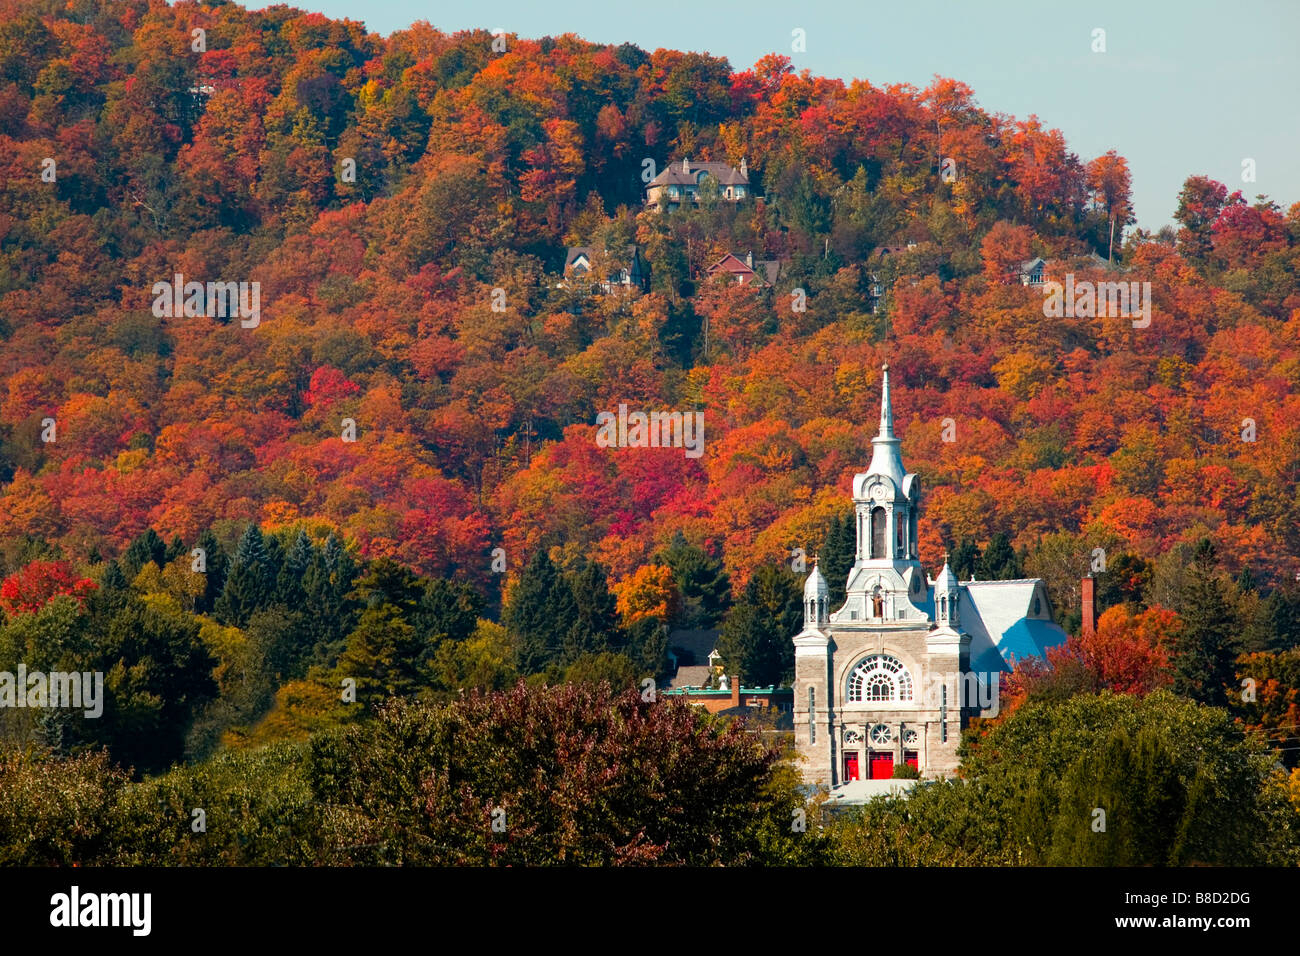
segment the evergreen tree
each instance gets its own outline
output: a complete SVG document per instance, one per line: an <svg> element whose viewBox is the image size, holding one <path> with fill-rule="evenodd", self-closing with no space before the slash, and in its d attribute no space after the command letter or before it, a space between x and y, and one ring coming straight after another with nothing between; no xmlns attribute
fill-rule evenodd
<svg viewBox="0 0 1300 956"><path fill-rule="evenodd" d="M999 532L993 536L979 559L976 572L980 580L1010 580L1024 577L1020 558L1012 548L1006 535Z"/></svg>
<svg viewBox="0 0 1300 956"><path fill-rule="evenodd" d="M243 627L253 613L269 605L275 595L275 580L263 535L257 524L253 522L241 537L231 564L224 588L214 607L215 614L223 624Z"/></svg>
<svg viewBox="0 0 1300 956"><path fill-rule="evenodd" d="M205 578L204 592L196 600L195 609L197 613L206 614L212 612L219 597L224 589L230 564L228 556L213 532L209 528L201 534L195 546L204 550Z"/></svg>
<svg viewBox="0 0 1300 956"><path fill-rule="evenodd" d="M168 564L187 552L186 548L183 541L179 535L176 535L167 547L163 557L162 565Z"/></svg>
<svg viewBox="0 0 1300 956"><path fill-rule="evenodd" d="M1216 549L1208 539L1202 539L1195 547L1188 574L1181 589L1178 611L1184 626L1172 642L1170 658L1174 676L1173 690L1177 693L1211 706L1226 706L1228 688L1235 679L1234 662L1240 651L1235 606L1218 571Z"/></svg>
<svg viewBox="0 0 1300 956"><path fill-rule="evenodd" d="M347 635L351 632L357 611L357 601L351 596L358 572L355 561L336 535L330 534L322 548L315 551L303 579L305 621L313 647L313 662L330 667L341 652Z"/></svg>
<svg viewBox="0 0 1300 956"><path fill-rule="evenodd" d="M286 554L277 578L276 593L276 601L291 609L300 607L305 598L304 579L315 550L306 532L299 528Z"/></svg>
<svg viewBox="0 0 1300 956"><path fill-rule="evenodd" d="M855 515L851 512L833 519L824 544L818 556L820 568L827 581L829 593L829 606L832 611L840 609L845 602L848 577L855 563L857 542L856 538Z"/></svg>
<svg viewBox="0 0 1300 956"><path fill-rule="evenodd" d="M575 620L576 610L572 590L543 549L539 549L528 563L511 595L504 621L515 642L517 667L522 674L538 673L560 658L564 648L564 639Z"/></svg>
<svg viewBox="0 0 1300 956"><path fill-rule="evenodd" d="M107 562L98 583L99 587L91 591L86 597L84 605L86 616L85 633L98 639L106 634L111 620L134 598L129 583L120 568L120 559Z"/></svg>
<svg viewBox="0 0 1300 956"><path fill-rule="evenodd" d="M356 628L348 636L345 650L339 659L338 674L355 678L360 688L381 691L385 696L411 694L423 683L421 643L416 631L404 618L399 608L394 603L380 602L368 607L362 612Z"/></svg>
<svg viewBox="0 0 1300 956"><path fill-rule="evenodd" d="M150 527L130 543L121 560L122 571L128 581L133 581L145 563L152 561L160 568L165 564L167 549L165 542L160 538L154 529Z"/></svg>
<svg viewBox="0 0 1300 956"><path fill-rule="evenodd" d="M959 581L969 581L976 572L980 564L981 554L979 547L972 541L968 539L962 539L955 546L948 556L948 565Z"/></svg>
<svg viewBox="0 0 1300 956"><path fill-rule="evenodd" d="M483 597L467 584L441 579L423 581L423 592L411 619L422 640L430 647L445 641L464 641L473 635L483 608Z"/></svg>
<svg viewBox="0 0 1300 956"><path fill-rule="evenodd" d="M718 648L729 672L738 671L746 682L756 687L785 683L792 677L794 664L792 639L802 625L802 584L799 578L784 565L763 565L754 572L739 601L728 616L719 639Z"/></svg>
<svg viewBox="0 0 1300 956"><path fill-rule="evenodd" d="M279 537L272 535L264 538L264 545L266 556L266 568L265 572L270 583L270 588L267 599L268 604L276 602L279 577L285 561L286 553L284 546Z"/></svg>
<svg viewBox="0 0 1300 956"><path fill-rule="evenodd" d="M1151 580L1153 568L1150 563L1132 554L1124 553L1109 558L1104 572L1096 576L1096 600L1098 611L1122 604L1127 604L1137 608L1145 605L1146 590Z"/></svg>
<svg viewBox="0 0 1300 956"><path fill-rule="evenodd" d="M565 639L563 663L571 663L583 655L622 650L625 643L625 635L622 630L614 596L609 590L606 572L598 562L590 561L584 563L572 576L570 580L575 610L573 620Z"/></svg>
<svg viewBox="0 0 1300 956"><path fill-rule="evenodd" d="M672 671L668 654L668 631L666 626L653 617L645 617L633 623L627 630L627 654L637 668L641 677L650 676L657 680L666 679Z"/></svg>
<svg viewBox="0 0 1300 956"><path fill-rule="evenodd" d="M685 628L711 628L721 621L731 603L730 580L721 561L708 555L704 550L689 544L679 530L669 545L656 560L670 568L683 601L683 608L680 623Z"/></svg>
<svg viewBox="0 0 1300 956"><path fill-rule="evenodd" d="M355 584L355 594L367 610L389 604L394 607L405 617L415 612L425 592L424 584L410 569L390 558L384 557L370 562Z"/></svg>

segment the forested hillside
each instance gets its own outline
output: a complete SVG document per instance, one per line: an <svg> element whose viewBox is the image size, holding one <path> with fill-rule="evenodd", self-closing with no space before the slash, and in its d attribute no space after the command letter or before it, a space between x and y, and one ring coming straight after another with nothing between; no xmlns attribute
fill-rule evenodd
<svg viewBox="0 0 1300 956"><path fill-rule="evenodd" d="M705 54L414 27L388 37L281 5L254 13L232 3L2 1L0 5L0 531L0 667L22 660L106 670L114 705L96 730L39 728L66 750L103 742L121 763L152 770L227 745L294 737L343 720L338 681L352 676L365 694L503 687L519 675L634 677L665 668L662 626L722 626L732 603L750 608L728 632L732 648L778 640L799 580L785 568L796 548L841 562L852 474L866 467L879 416L880 365L889 363L904 459L926 487L920 555L935 571L949 550L982 574L1043 576L1063 624L1077 622L1077 583L1098 547L1125 573L1103 581L1103 606L1125 605L1111 635L1184 610L1192 561L1214 582L1199 598L1235 623L1222 648L1268 653L1295 644L1300 613L1300 213L1189 171L1173 230L1143 231L1129 213L1129 169L1118 152L1083 158L1036 119L987 113L963 83L940 77L924 89L813 77L774 54L747 68ZM1039 256L1052 274L1150 284L1151 317L1053 317L1017 270ZM619 408L702 412L704 449L600 447L595 419ZM746 165L753 194L735 203L712 191L676 210L645 205L648 179L680 160ZM157 314L155 283L259 283L260 316ZM649 269L647 290L565 280L566 248L592 247L598 268L623 266L633 244ZM783 264L771 287L709 276L725 253ZM784 665L755 651L742 669L779 681Z"/></svg>

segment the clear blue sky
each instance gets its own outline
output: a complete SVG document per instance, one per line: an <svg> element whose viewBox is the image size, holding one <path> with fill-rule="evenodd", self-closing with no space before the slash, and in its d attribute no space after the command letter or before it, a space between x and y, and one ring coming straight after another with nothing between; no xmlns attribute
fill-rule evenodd
<svg viewBox="0 0 1300 956"><path fill-rule="evenodd" d="M905 82L924 88L936 73L966 82L985 111L1039 116L1045 125L1062 129L1070 148L1085 162L1113 147L1129 160L1138 224L1153 230L1171 221L1179 189L1188 174L1209 175L1251 199L1264 192L1284 208L1300 200L1300 54L1300 0L1096 0L1088 2L985 0L784 0L660 0L656 2L501 0L429 4L403 0L302 0L294 6L361 21L384 35L422 19L445 31L498 27L527 38L574 33L592 41L707 52L725 58L739 71L770 51L790 55L796 68L844 79L863 78L877 84ZM791 52L791 30L806 30L806 53ZM1092 53L1093 28L1105 29L1106 53ZM1256 182L1242 182L1242 160L1256 160Z"/></svg>

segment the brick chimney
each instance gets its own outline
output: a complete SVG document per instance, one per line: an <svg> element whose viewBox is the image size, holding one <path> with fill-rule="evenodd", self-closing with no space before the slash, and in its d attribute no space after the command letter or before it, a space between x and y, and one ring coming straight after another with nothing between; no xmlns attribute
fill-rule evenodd
<svg viewBox="0 0 1300 956"><path fill-rule="evenodd" d="M683 158L681 164L682 174L690 174L690 163L689 158Z"/></svg>
<svg viewBox="0 0 1300 956"><path fill-rule="evenodd" d="M741 678L737 675L733 675L731 679L731 706L736 707L740 706Z"/></svg>
<svg viewBox="0 0 1300 956"><path fill-rule="evenodd" d="M748 268L753 268L753 258L752 251L746 253L745 259L745 263Z"/></svg>
<svg viewBox="0 0 1300 956"><path fill-rule="evenodd" d="M1082 579L1082 636L1089 637L1094 636L1096 615L1095 600L1095 578L1090 574Z"/></svg>

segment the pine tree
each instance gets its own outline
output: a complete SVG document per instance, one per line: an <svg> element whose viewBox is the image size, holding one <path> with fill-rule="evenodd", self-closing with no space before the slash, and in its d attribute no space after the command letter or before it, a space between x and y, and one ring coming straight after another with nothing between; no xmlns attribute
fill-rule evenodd
<svg viewBox="0 0 1300 956"><path fill-rule="evenodd" d="M474 632L483 609L483 597L467 584L441 579L423 581L423 592L411 620L426 645L434 646L446 640L458 642L468 639Z"/></svg>
<svg viewBox="0 0 1300 956"><path fill-rule="evenodd" d="M1173 689L1177 693L1212 706L1226 706L1228 687L1235 679L1234 662L1240 652L1235 607L1227 587L1218 574L1216 549L1208 539L1202 539L1196 546L1180 596L1178 611L1184 626L1171 643L1171 661L1174 677Z"/></svg>
<svg viewBox="0 0 1300 956"><path fill-rule="evenodd" d="M570 578L575 610L573 621L565 637L563 663L571 663L583 654L597 654L609 651L621 651L627 639L621 628L615 597L609 590L606 572L598 562L590 561L584 563Z"/></svg>
<svg viewBox="0 0 1300 956"><path fill-rule="evenodd" d="M850 512L833 519L824 544L818 555L820 569L827 581L829 593L829 606L832 611L839 609L845 603L848 578L856 561L856 531L854 514Z"/></svg>
<svg viewBox="0 0 1300 956"><path fill-rule="evenodd" d="M264 538L258 524L250 525L239 541L223 590L214 607L215 614L222 623L240 627L245 625L252 613L269 605L274 598L275 582Z"/></svg>
<svg viewBox="0 0 1300 956"><path fill-rule="evenodd" d="M313 662L330 667L342 651L346 637L352 629L359 603L351 596L358 573L355 561L336 535L331 533L323 547L314 553L303 579L305 617L313 648Z"/></svg>
<svg viewBox="0 0 1300 956"><path fill-rule="evenodd" d="M407 695L418 689L422 682L422 657L419 637L396 605L384 601L365 608L356 627L347 638L346 648L339 660L338 674L356 678L362 688L379 690L386 695Z"/></svg>
<svg viewBox="0 0 1300 956"><path fill-rule="evenodd" d="M1023 574L1020 560L1011 546L1006 535L999 532L992 537L979 560L976 573L981 580L1009 580L1021 578Z"/></svg>
<svg viewBox="0 0 1300 956"><path fill-rule="evenodd" d="M151 526L131 542L121 559L122 571L128 581L133 581L144 564L152 561L160 568L165 564L167 549L166 545Z"/></svg>
<svg viewBox="0 0 1300 956"><path fill-rule="evenodd" d="M405 617L415 612L424 594L424 586L419 577L408 568L390 558L384 557L370 562L355 584L355 592L357 597L367 609L391 604Z"/></svg>
<svg viewBox="0 0 1300 956"><path fill-rule="evenodd" d="M204 551L205 581L204 591L196 601L195 609L197 613L206 614L212 612L216 602L224 588L230 564L228 556L213 532L209 528L201 534L195 546Z"/></svg>
<svg viewBox="0 0 1300 956"><path fill-rule="evenodd" d="M573 624L576 609L571 588L544 551L540 548L529 561L511 595L504 621L515 642L517 667L522 674L538 673L560 658L563 651L564 638Z"/></svg>
<svg viewBox="0 0 1300 956"><path fill-rule="evenodd" d="M315 550L306 532L299 528L286 554L277 578L276 593L276 601L291 609L301 607L305 594L303 581Z"/></svg>
<svg viewBox="0 0 1300 956"><path fill-rule="evenodd" d="M728 616L719 639L718 648L729 672L738 672L750 685L763 686L784 683L792 676L794 663L792 638L799 630L802 620L802 585L800 579L784 565L764 565L755 570L741 597Z"/></svg>
<svg viewBox="0 0 1300 956"><path fill-rule="evenodd" d="M703 550L688 543L682 533L678 530L669 545L656 560L670 568L683 600L683 608L680 623L685 628L712 628L722 619L731 603L730 579L721 562Z"/></svg>
<svg viewBox="0 0 1300 956"><path fill-rule="evenodd" d="M179 535L175 535L166 549L163 559L162 564L169 564L177 558L186 553L187 550L183 541Z"/></svg>
<svg viewBox="0 0 1300 956"><path fill-rule="evenodd" d="M968 539L962 539L955 546L948 556L948 565L959 581L969 581L976 572L981 560L981 552L975 542Z"/></svg>

